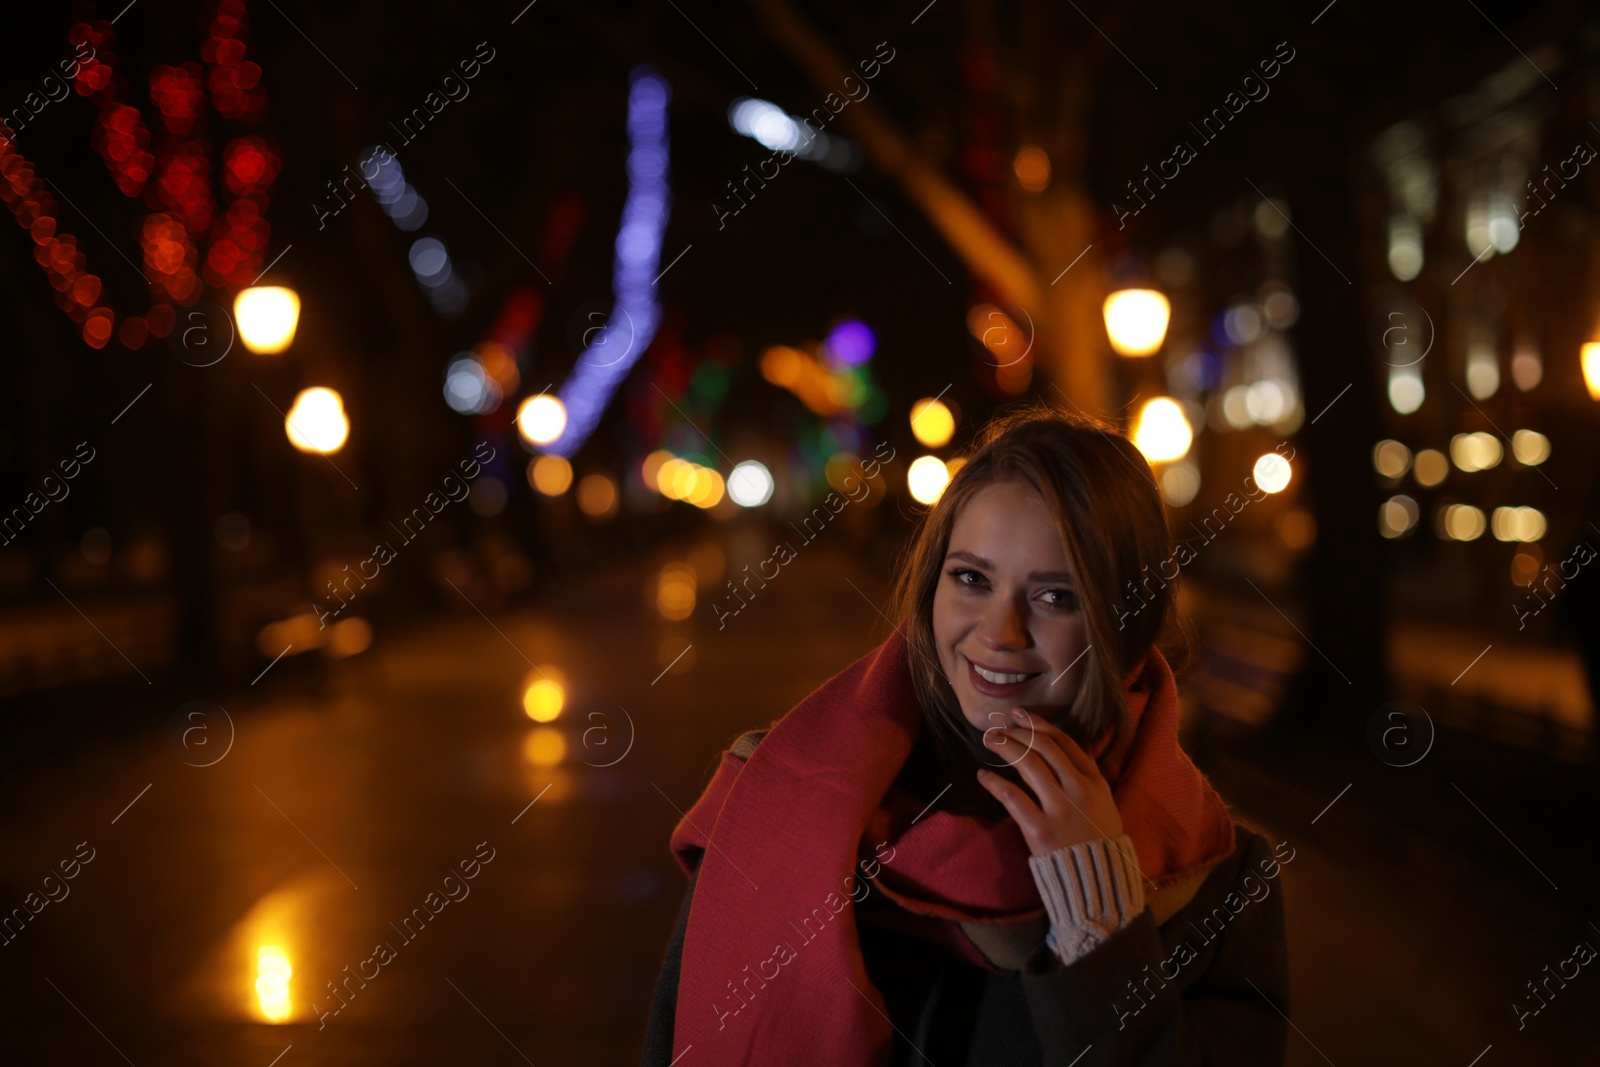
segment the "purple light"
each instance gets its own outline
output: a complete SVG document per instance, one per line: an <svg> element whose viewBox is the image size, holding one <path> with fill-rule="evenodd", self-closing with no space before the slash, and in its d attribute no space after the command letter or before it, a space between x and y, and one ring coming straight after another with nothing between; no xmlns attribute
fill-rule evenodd
<svg viewBox="0 0 1600 1067"><path fill-rule="evenodd" d="M649 344L660 321L660 308L656 296L662 241L669 212L670 190L667 182L668 148L666 106L671 92L665 80L645 65L632 72L627 124L630 146L627 164L629 188L616 241L613 274L614 307L604 328L578 358L574 369L557 394L566 409L567 421L561 436L542 450L570 458L592 433L614 393Z"/></svg>
<svg viewBox="0 0 1600 1067"><path fill-rule="evenodd" d="M847 366L859 365L871 359L875 351L876 341L873 331L863 321L847 319L840 322L827 337L825 345L827 351L837 363Z"/></svg>

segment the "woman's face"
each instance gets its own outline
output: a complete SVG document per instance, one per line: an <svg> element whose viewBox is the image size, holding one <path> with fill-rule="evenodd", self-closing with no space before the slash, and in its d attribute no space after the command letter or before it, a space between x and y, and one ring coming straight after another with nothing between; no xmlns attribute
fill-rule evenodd
<svg viewBox="0 0 1600 1067"><path fill-rule="evenodd" d="M933 631L942 669L954 689L967 722L979 730L1012 725L1010 710L1020 705L1058 723L1078 689L1086 669L1087 627L1068 554L1042 497L1025 483L1009 481L990 484L973 495L956 517L933 601Z"/></svg>

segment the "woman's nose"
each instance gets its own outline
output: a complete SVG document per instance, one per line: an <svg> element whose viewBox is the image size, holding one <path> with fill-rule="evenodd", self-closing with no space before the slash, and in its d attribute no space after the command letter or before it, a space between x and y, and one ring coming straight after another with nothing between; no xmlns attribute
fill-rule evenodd
<svg viewBox="0 0 1600 1067"><path fill-rule="evenodd" d="M1018 648L1027 646L1028 638L1024 606L1019 604L1015 598L999 596L992 598L983 619L982 638L986 648Z"/></svg>

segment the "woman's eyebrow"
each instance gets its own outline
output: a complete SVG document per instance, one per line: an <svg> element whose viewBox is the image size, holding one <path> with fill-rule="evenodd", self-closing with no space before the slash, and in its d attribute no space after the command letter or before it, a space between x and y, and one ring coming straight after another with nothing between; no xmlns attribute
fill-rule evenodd
<svg viewBox="0 0 1600 1067"><path fill-rule="evenodd" d="M986 558L963 550L956 550L948 553L946 558L957 558L965 560L987 570L995 570L993 562ZM1071 584L1074 580L1071 574L1061 571L1035 571L1028 577L1034 581L1057 581Z"/></svg>

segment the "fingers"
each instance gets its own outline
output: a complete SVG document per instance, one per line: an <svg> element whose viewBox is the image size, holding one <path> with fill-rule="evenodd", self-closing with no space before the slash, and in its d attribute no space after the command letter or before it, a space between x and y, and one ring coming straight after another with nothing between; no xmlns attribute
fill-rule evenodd
<svg viewBox="0 0 1600 1067"><path fill-rule="evenodd" d="M1036 733L1053 739L1060 751L1078 773L1092 781L1103 777L1096 763L1071 736L1055 724L1020 707L1021 716L1014 716L1026 727L1031 727Z"/></svg>
<svg viewBox="0 0 1600 1067"><path fill-rule="evenodd" d="M981 769L977 773L979 783L1000 802L1022 831L1031 851L1035 851L1035 846L1046 827L1042 812L1021 788L992 771Z"/></svg>
<svg viewBox="0 0 1600 1067"><path fill-rule="evenodd" d="M1023 746L1022 756L1007 761L1019 774L1032 791L1040 809L1048 816L1053 818L1061 806L1059 798L1063 793L1061 784L1057 780L1057 772L1046 763L1038 748L1028 744L1028 739L1013 732L1002 732L992 736L992 744L998 744L1003 737L1009 742L1017 742Z"/></svg>
<svg viewBox="0 0 1600 1067"><path fill-rule="evenodd" d="M985 736L991 747L1012 741L1024 749L1022 756L1006 759L1039 794L1048 811L1061 807L1057 797L1064 797L1075 802L1081 801L1092 780L1086 778L1050 734L1030 728L1012 727L993 731Z"/></svg>

